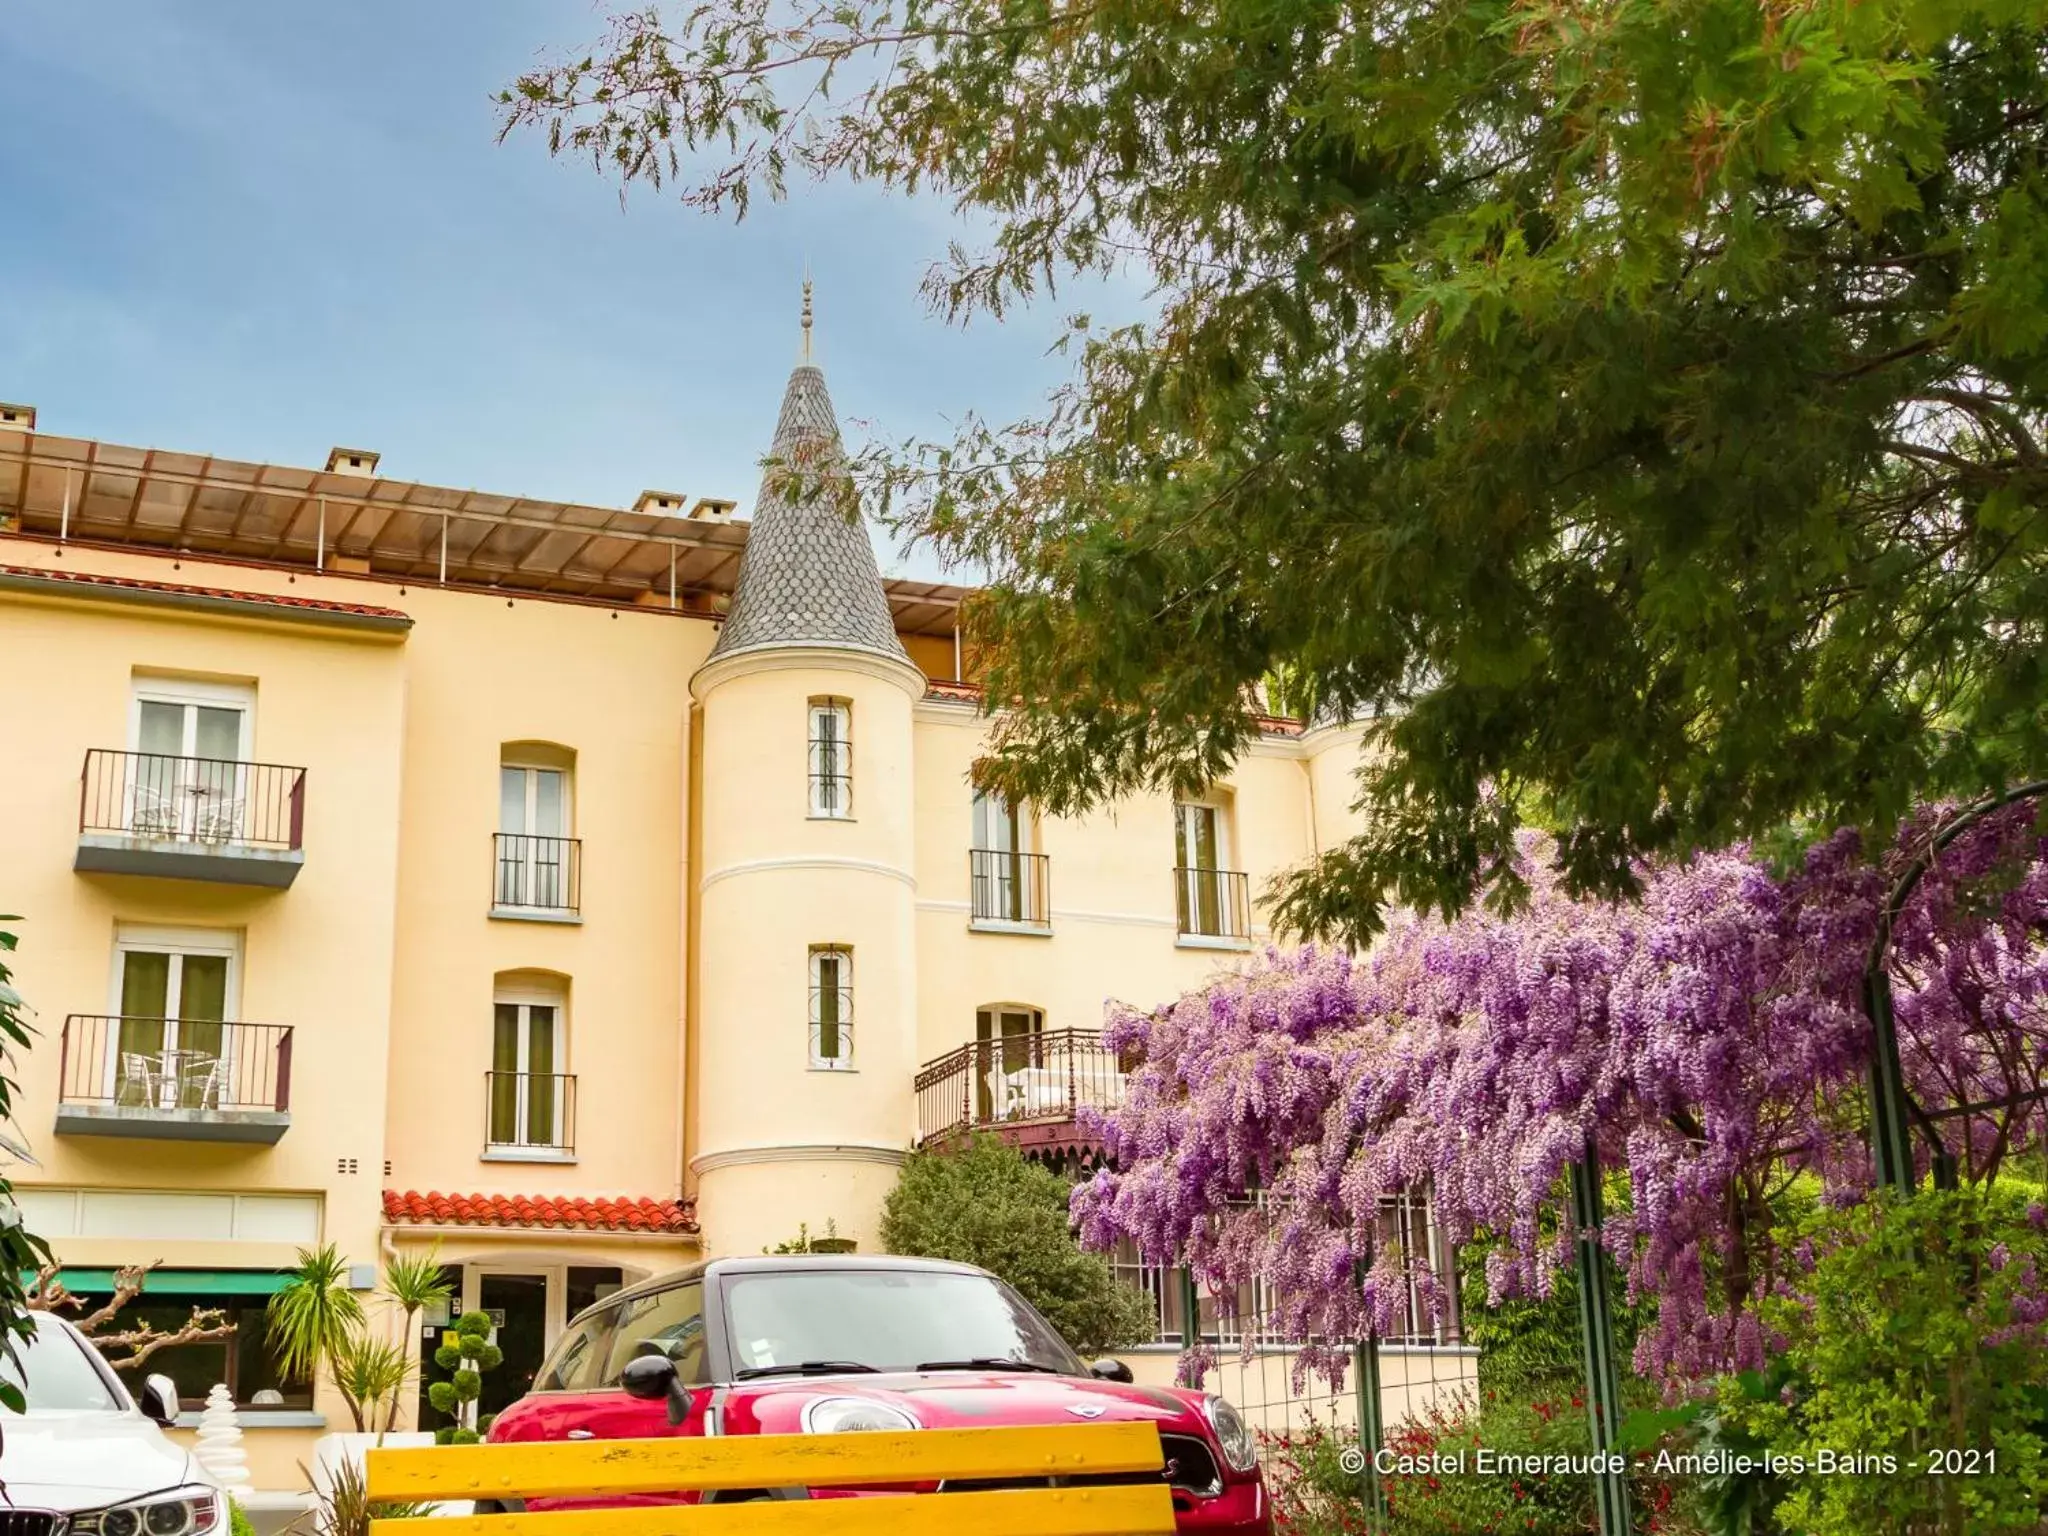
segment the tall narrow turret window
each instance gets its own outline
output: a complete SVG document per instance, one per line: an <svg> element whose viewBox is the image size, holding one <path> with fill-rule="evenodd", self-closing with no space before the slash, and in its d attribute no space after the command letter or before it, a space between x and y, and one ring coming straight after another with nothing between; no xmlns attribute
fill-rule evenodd
<svg viewBox="0 0 2048 1536"><path fill-rule="evenodd" d="M814 698L809 703L809 793L810 815L815 818L850 818L852 765L850 730L851 705L844 699Z"/></svg>
<svg viewBox="0 0 2048 1536"><path fill-rule="evenodd" d="M852 955L850 949L839 946L814 946L809 950L810 1034L810 1066L819 1070L847 1070L853 1067L853 1008Z"/></svg>

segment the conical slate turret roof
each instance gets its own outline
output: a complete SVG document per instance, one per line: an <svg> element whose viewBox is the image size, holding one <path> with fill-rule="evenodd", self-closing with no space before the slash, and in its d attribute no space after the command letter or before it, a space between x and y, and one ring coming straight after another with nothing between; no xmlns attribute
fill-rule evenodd
<svg viewBox="0 0 2048 1536"><path fill-rule="evenodd" d="M823 372L809 360L810 298L806 283L803 358L790 375L770 455L779 462L764 474L729 612L710 655L711 659L770 648L824 647L857 651L908 661L893 622L875 555L864 525L848 520L829 494L793 495L776 485L780 465L800 471L807 490L814 490L820 476L845 458Z"/></svg>

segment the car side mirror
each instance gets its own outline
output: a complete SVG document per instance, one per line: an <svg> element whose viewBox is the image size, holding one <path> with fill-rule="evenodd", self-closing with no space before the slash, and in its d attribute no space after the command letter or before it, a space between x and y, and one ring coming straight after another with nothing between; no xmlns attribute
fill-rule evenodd
<svg viewBox="0 0 2048 1536"><path fill-rule="evenodd" d="M644 1400L658 1400L668 1396L676 1384L677 1372L675 1364L662 1353L637 1356L626 1364L621 1374L621 1387L629 1396Z"/></svg>
<svg viewBox="0 0 2048 1536"><path fill-rule="evenodd" d="M1132 1384L1134 1379L1130 1367L1120 1360L1112 1358L1101 1358L1092 1362L1089 1368L1090 1374L1094 1378L1122 1384Z"/></svg>
<svg viewBox="0 0 2048 1536"><path fill-rule="evenodd" d="M142 1413L160 1426L169 1427L175 1423L179 1415L179 1395L174 1379L162 1374L152 1374L145 1378L139 1397L138 1405Z"/></svg>

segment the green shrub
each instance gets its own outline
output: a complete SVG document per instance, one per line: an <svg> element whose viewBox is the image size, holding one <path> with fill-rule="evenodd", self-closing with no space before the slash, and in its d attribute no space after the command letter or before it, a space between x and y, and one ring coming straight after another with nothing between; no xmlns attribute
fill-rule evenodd
<svg viewBox="0 0 2048 1536"><path fill-rule="evenodd" d="M447 1339L434 1351L435 1364L453 1373L450 1380L428 1385L429 1404L437 1411L457 1419L455 1424L435 1431L438 1444L469 1444L479 1439L475 1405L481 1391L481 1373L502 1363L502 1351L488 1339L493 1325L487 1313L470 1310L456 1320Z"/></svg>
<svg viewBox="0 0 2048 1536"><path fill-rule="evenodd" d="M1743 1377L1722 1383L1714 1422L1793 1461L1781 1481L1752 1502L1776 1504L1766 1529L1807 1536L1877 1536L1938 1531L1949 1536L2036 1536L2048 1496L2048 1364L2039 1317L2048 1243L2016 1196L1968 1190L1872 1200L1846 1211L1818 1211L1804 1227L1817 1258L1802 1297L1773 1302L1765 1318L1788 1345L1776 1378ZM1976 1453L1978 1475L1927 1476L1927 1458L1940 1451ZM1847 1453L1881 1459L1847 1472L1822 1460Z"/></svg>
<svg viewBox="0 0 2048 1536"><path fill-rule="evenodd" d="M229 1505L229 1536L255 1536L253 1527L248 1517L239 1505L230 1500Z"/></svg>
<svg viewBox="0 0 2048 1536"><path fill-rule="evenodd" d="M1037 1307L1076 1350L1089 1354L1149 1341L1154 1333L1153 1303L1143 1292L1117 1283L1103 1257L1081 1251L1072 1233L1068 1212L1069 1183L991 1137L980 1137L958 1152L922 1151L910 1156L884 1208L881 1235L886 1251L973 1264L1000 1276Z"/></svg>

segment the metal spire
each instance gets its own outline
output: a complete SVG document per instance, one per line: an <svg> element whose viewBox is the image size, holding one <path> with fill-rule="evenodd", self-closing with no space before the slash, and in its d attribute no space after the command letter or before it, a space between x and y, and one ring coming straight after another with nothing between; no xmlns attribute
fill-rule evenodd
<svg viewBox="0 0 2048 1536"><path fill-rule="evenodd" d="M801 327L802 332L800 362L808 365L812 360L812 331L813 319L812 296L812 281L806 264L806 274L803 281L802 294Z"/></svg>

